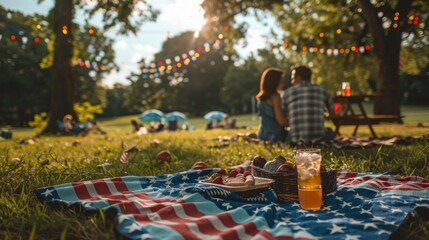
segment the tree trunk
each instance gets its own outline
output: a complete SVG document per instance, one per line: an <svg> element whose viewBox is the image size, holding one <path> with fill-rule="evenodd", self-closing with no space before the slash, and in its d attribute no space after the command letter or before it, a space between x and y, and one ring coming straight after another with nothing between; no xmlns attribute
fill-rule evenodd
<svg viewBox="0 0 429 240"><path fill-rule="evenodd" d="M389 8L387 12L392 14L392 16L386 15L393 18L393 13L398 14L399 18L393 22L387 31L383 27L382 19L378 15L380 10L373 5L372 5L370 0L358 0L362 8L362 12L367 21L373 40L374 45L373 50L374 56L377 63L377 99L374 106L374 114L400 115L400 103L399 80L399 59L402 37L402 33L408 21L407 16L410 10L412 0L407 0L397 1L394 9ZM397 23L396 28L393 23Z"/></svg>
<svg viewBox="0 0 429 240"><path fill-rule="evenodd" d="M395 52L395 46L386 47L386 52L381 58L376 56L376 61L378 62L377 81L377 96L374 105L374 114L400 115L400 102L399 79L399 50Z"/></svg>
<svg viewBox="0 0 429 240"><path fill-rule="evenodd" d="M73 107L75 94L75 83L72 72L72 64L71 62L73 50L73 34L72 30L73 8L73 0L55 0L54 13L54 25L53 23L55 37L54 48L54 56L52 80L51 84L52 88L51 105L48 124L42 133L55 133L59 131L57 124L57 120L62 120L65 114L71 114L75 120L76 118L76 114Z"/></svg>

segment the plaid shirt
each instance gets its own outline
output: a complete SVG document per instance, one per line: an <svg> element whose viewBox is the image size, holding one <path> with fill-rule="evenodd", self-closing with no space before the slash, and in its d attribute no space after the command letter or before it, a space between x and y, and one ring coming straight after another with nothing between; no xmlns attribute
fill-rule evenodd
<svg viewBox="0 0 429 240"><path fill-rule="evenodd" d="M333 109L333 101L326 89L319 85L310 83L312 82L303 81L300 85L291 87L284 91L282 98L282 107L285 114L289 120L289 135L288 137L291 142L299 142L297 141L311 142L320 140L324 137L325 131L324 123L325 119L324 115L325 107Z"/></svg>

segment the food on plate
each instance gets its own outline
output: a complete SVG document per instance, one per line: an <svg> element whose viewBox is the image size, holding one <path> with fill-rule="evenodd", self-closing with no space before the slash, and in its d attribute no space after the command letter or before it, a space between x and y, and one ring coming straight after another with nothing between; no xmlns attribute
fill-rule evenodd
<svg viewBox="0 0 429 240"><path fill-rule="evenodd" d="M238 166L233 168L234 169L239 173L244 173L245 169L245 168L241 166Z"/></svg>
<svg viewBox="0 0 429 240"><path fill-rule="evenodd" d="M241 174L234 177L229 177L225 179L224 178L224 183L225 185L234 186L241 186L245 185L245 177Z"/></svg>
<svg viewBox="0 0 429 240"><path fill-rule="evenodd" d="M234 178L235 177L240 173L235 169L232 169L228 175L228 177Z"/></svg>
<svg viewBox="0 0 429 240"><path fill-rule="evenodd" d="M243 173L239 173L240 169L232 169L230 173L226 176L226 171L223 169L221 169L216 172L212 174L206 182L223 185L232 186L250 186L255 185L255 179L251 172L249 171L244 171Z"/></svg>
<svg viewBox="0 0 429 240"><path fill-rule="evenodd" d="M252 165L252 161L248 160L244 161L241 165L240 163L239 167L243 167L244 171L250 171Z"/></svg>
<svg viewBox="0 0 429 240"><path fill-rule="evenodd" d="M210 181L211 183L223 185L223 177L221 176L217 176L216 178Z"/></svg>
<svg viewBox="0 0 429 240"><path fill-rule="evenodd" d="M222 176L222 178L227 176L226 173L225 169L221 169L223 168L220 169L216 172L212 173L209 177L210 181L211 181L220 176L221 178Z"/></svg>
<svg viewBox="0 0 429 240"><path fill-rule="evenodd" d="M253 176L253 175L250 174L250 172L246 172L249 174L239 174L235 177L229 177L224 179L224 183L225 185L234 186L244 186L244 185L248 186L255 185L255 180Z"/></svg>
<svg viewBox="0 0 429 240"><path fill-rule="evenodd" d="M250 174L250 175L245 176L245 180L244 184L249 186L254 185L255 185L255 180L253 176L253 175Z"/></svg>

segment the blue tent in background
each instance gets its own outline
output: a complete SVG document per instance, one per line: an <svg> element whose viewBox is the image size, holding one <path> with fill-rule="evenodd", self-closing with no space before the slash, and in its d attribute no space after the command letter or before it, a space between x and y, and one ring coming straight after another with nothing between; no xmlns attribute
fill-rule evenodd
<svg viewBox="0 0 429 240"><path fill-rule="evenodd" d="M216 119L220 120L224 119L227 114L223 112L219 111L211 111L204 115L204 118L208 120L212 120Z"/></svg>
<svg viewBox="0 0 429 240"><path fill-rule="evenodd" d="M140 120L145 121L159 121L166 118L163 112L159 110L155 109L151 109L143 112L139 117Z"/></svg>
<svg viewBox="0 0 429 240"><path fill-rule="evenodd" d="M174 111L166 114L166 118L168 121L172 121L187 120L187 117L183 113L176 111Z"/></svg>

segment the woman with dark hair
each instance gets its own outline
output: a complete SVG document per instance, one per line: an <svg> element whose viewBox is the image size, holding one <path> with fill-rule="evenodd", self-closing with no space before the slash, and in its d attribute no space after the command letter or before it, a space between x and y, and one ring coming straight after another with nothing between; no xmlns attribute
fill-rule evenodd
<svg viewBox="0 0 429 240"><path fill-rule="evenodd" d="M286 132L284 128L287 126L287 120L283 114L281 106L281 98L279 92L283 90L285 83L284 77L285 73L283 70L275 68L268 68L262 74L260 82L260 90L256 97L258 110L258 114L260 118L260 123L259 127L258 138L265 141L277 142L281 141L282 142L286 140Z"/></svg>

